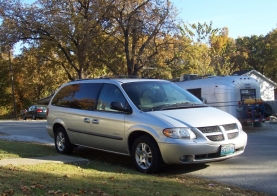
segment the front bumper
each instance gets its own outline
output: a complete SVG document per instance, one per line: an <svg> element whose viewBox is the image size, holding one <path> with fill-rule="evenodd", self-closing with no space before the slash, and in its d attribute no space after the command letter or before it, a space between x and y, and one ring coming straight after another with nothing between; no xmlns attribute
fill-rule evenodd
<svg viewBox="0 0 277 196"><path fill-rule="evenodd" d="M184 164L203 163L219 161L223 160L228 159L241 154L244 152L247 142L247 137L246 133L242 132L238 138L221 142L210 142L210 143L202 141L198 142L197 140L193 141L194 140L178 140L178 143L158 143L161 153L163 159L166 164ZM220 156L220 145L234 144L235 148L235 152L233 154L229 154L224 156Z"/></svg>

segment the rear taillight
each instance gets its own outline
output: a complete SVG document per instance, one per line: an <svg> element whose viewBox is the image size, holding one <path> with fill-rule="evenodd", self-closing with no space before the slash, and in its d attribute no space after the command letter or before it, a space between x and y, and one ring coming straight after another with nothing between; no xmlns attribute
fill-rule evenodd
<svg viewBox="0 0 277 196"><path fill-rule="evenodd" d="M40 113L44 111L41 109L37 109L37 113Z"/></svg>
<svg viewBox="0 0 277 196"><path fill-rule="evenodd" d="M48 109L47 107L46 116L48 116L49 111L49 107Z"/></svg>

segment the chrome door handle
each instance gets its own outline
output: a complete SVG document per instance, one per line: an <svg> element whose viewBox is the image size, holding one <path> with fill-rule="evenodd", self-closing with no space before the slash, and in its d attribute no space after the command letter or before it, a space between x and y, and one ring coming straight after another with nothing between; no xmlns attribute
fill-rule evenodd
<svg viewBox="0 0 277 196"><path fill-rule="evenodd" d="M84 122L89 123L90 123L90 119L88 118L84 118Z"/></svg>
<svg viewBox="0 0 277 196"><path fill-rule="evenodd" d="M97 119L92 119L92 123L95 124L99 124L99 120Z"/></svg>

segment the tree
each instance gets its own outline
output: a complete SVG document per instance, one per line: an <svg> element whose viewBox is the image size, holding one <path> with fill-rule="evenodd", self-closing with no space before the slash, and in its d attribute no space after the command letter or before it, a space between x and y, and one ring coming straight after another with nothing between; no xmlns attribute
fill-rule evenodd
<svg viewBox="0 0 277 196"><path fill-rule="evenodd" d="M184 69L183 73L190 74L197 74L201 76L214 74L214 67L211 63L212 59L211 46L211 38L217 35L220 29L212 29L212 22L208 25L207 23L201 24L202 23L194 24L188 24L190 25L185 24L179 27L181 31L181 35L183 38L185 48L181 54L182 61L185 65L187 69ZM188 38L191 41L188 45Z"/></svg>
<svg viewBox="0 0 277 196"><path fill-rule="evenodd" d="M235 64L233 61L234 56L236 56L236 52L235 43L234 39L228 37L228 29L229 28L226 27L222 28L218 35L213 35L210 40L211 46L211 59L212 57L211 65L214 66L214 71L216 75L230 75L236 68Z"/></svg>
<svg viewBox="0 0 277 196"><path fill-rule="evenodd" d="M250 37L244 37L236 39L236 43L237 53L241 56L240 61L237 62L240 63L236 66L241 70L254 69L262 73L264 73L265 65L265 61L263 60L267 57L268 50L266 46L266 40L264 36L258 36L254 35Z"/></svg>
<svg viewBox="0 0 277 196"><path fill-rule="evenodd" d="M168 0L160 1L162 0L131 0L129 1L114 1L114 3L106 7L107 25L106 34L114 38L115 42L124 50L127 67L127 71L128 75L138 75L138 72L144 67L152 67L151 60L159 54L160 49L167 47L173 43L168 39L168 35L176 29L174 16L174 9Z"/></svg>
<svg viewBox="0 0 277 196"><path fill-rule="evenodd" d="M57 88L63 83L68 81L67 75L66 75L64 70L60 68L59 62L54 61L50 61L44 57L47 55L50 59L54 59L50 53L45 54L45 53L38 48L25 49L22 54L14 58L15 76L14 81L15 79L17 89L16 94L19 106L21 109L25 108L34 103L38 100L54 93ZM43 56L41 53L43 52Z"/></svg>
<svg viewBox="0 0 277 196"><path fill-rule="evenodd" d="M3 24L0 32L2 37L1 43L4 44L8 41L12 41L15 42L21 40L34 46L42 46L49 50L55 51L57 57L59 57L65 61L75 72L75 74L71 74L67 69L69 79L82 78L87 77L89 74L90 67L97 67L93 60L97 53L96 41L101 40L102 23L102 16L100 2L102 1L88 0L81 1L77 0L64 1L54 0L40 0L30 5L22 5L18 0L10 1L4 1L0 0L0 13L3 19Z"/></svg>
<svg viewBox="0 0 277 196"><path fill-rule="evenodd" d="M72 0L68 1L52 0L40 0L31 5L22 5L19 0L7 1L0 0L0 13L3 19L3 27L1 32L2 38L1 43L3 44L8 40L15 42L21 40L36 47L44 47L45 49L55 51L56 55L62 61L66 61L69 68L74 70L75 74L71 75L67 67L63 67L68 74L69 79L80 78L85 78L92 74L91 70L108 67L113 73L119 72L120 73L124 72L124 68L117 69L116 63L121 63L125 61L128 75L137 75L139 70L144 66L149 65L152 58L159 53L159 49L169 44L165 38L174 28L173 8L168 0L163 1L159 0L120 1L110 0ZM123 59L121 52L125 54Z"/></svg>
<svg viewBox="0 0 277 196"><path fill-rule="evenodd" d="M211 20L209 25L205 22L202 24L198 22L196 25L196 23L190 24L184 24L182 30L183 36L186 36L195 42L202 43L207 45L210 46L210 39L217 34L220 30L221 29L217 28L213 29L212 24L213 24Z"/></svg>
<svg viewBox="0 0 277 196"><path fill-rule="evenodd" d="M12 97L11 81L10 76L10 69L9 67L10 65L8 53L5 51L1 50L0 53L0 90L1 94L0 99L0 116L2 116L12 111L12 101L11 103Z"/></svg>
<svg viewBox="0 0 277 196"><path fill-rule="evenodd" d="M266 43L265 46L267 53L264 60L265 64L265 66L264 73L270 78L274 81L277 82L277 29L274 29L265 36Z"/></svg>

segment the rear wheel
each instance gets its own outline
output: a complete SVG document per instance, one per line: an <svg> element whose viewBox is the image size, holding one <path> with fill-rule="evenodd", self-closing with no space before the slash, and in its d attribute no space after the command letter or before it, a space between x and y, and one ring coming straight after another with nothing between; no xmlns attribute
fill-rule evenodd
<svg viewBox="0 0 277 196"><path fill-rule="evenodd" d="M35 120L36 120L36 118L35 114L32 114L32 119Z"/></svg>
<svg viewBox="0 0 277 196"><path fill-rule="evenodd" d="M74 147L71 143L68 137L66 132L63 127L58 127L55 133L55 146L58 153L67 154L69 154L73 152L74 148Z"/></svg>
<svg viewBox="0 0 277 196"><path fill-rule="evenodd" d="M155 140L149 136L145 135L136 139L132 147L132 159L135 165L137 170L146 173L155 173L159 172L163 164L163 162L161 156L160 151L157 144Z"/></svg>
<svg viewBox="0 0 277 196"><path fill-rule="evenodd" d="M264 103L264 117L267 118L273 114L273 110L271 106L267 103Z"/></svg>

